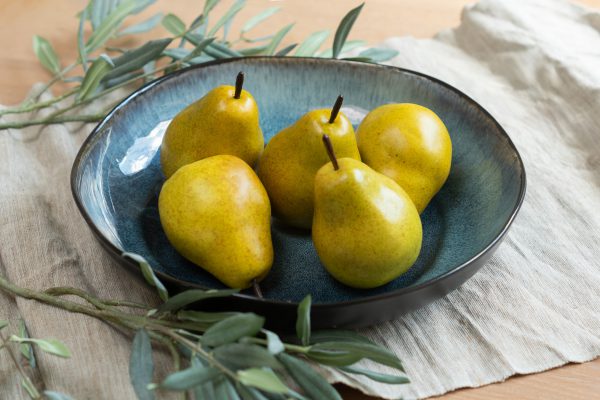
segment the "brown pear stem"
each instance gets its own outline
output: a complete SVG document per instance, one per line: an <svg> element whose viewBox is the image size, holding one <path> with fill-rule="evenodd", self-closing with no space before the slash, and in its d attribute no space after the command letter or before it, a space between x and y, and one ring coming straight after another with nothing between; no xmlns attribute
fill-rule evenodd
<svg viewBox="0 0 600 400"><path fill-rule="evenodd" d="M324 134L322 138L329 157L333 165L334 169L334 170L338 170L339 168L338 162L336 157L334 151L331 141L328 135Z"/></svg>
<svg viewBox="0 0 600 400"><path fill-rule="evenodd" d="M237 76L235 86L235 92L234 97L235 99L239 99L241 95L242 90L244 81L244 72L240 71Z"/></svg>
<svg viewBox="0 0 600 400"><path fill-rule="evenodd" d="M258 279L253 279L252 282L252 286L256 297L263 299L264 297L262 293L262 291L257 280Z"/></svg>
<svg viewBox="0 0 600 400"><path fill-rule="evenodd" d="M331 112L329 121L327 121L331 124L334 123L337 117L342 105L343 101L343 96L339 95L336 100Z"/></svg>

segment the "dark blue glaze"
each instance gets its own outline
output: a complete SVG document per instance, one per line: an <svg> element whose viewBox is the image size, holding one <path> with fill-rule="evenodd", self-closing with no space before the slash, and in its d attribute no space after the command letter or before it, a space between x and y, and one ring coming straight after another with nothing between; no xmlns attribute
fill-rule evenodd
<svg viewBox="0 0 600 400"><path fill-rule="evenodd" d="M134 252L144 256L156 271L188 284L214 288L223 287L218 281L177 254L167 241L160 225L157 208L157 198L163 179L159 164L159 144L167 122L186 106L220 84L233 84L237 71L244 70L246 77L245 89L252 93L259 105L261 126L267 140L310 109L329 107L340 92L345 98L345 111L356 126L366 111L389 102L408 102L420 104L433 110L446 124L453 142L452 168L448 181L423 214L424 240L421 254L415 265L404 275L382 287L370 290L357 290L344 286L330 277L320 263L308 233L288 229L275 223L273 229L275 261L272 271L261 285L267 299L297 302L310 292L316 304L344 302L388 294L402 295L402 288L419 288L437 281L478 258L493 246L506 231L522 200L525 187L525 175L519 155L506 134L487 112L460 92L434 79L401 69L357 63L295 58L250 58L229 61L187 70L149 85L135 93L114 110L95 130L82 148L74 166L72 181L75 198L89 224L113 253Z"/></svg>

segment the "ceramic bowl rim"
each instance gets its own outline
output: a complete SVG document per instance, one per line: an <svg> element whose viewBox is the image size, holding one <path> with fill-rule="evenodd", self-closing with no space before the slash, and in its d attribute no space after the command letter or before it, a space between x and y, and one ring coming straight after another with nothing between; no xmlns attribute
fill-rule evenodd
<svg viewBox="0 0 600 400"><path fill-rule="evenodd" d="M116 105L94 128L82 144L73 163L70 178L71 191L77 207L94 234L108 250L122 262L132 268L139 270L139 263L128 257L103 235L91 218L83 204L76 187L76 180L83 157L93 140L111 119L117 111L126 106L130 101L163 82L176 78L193 70L241 61L262 62L312 62L327 65L345 65L354 66L399 72L430 81L445 88L456 94L485 115L505 138L516 156L518 169L521 177L518 198L500 232L487 244L485 248L466 261L454 267L450 270L428 281L379 294L350 300L312 304L313 308L324 309L369 303L401 296L434 285L448 279L482 258L502 240L515 218L524 200L526 189L526 173L522 158L516 147L504 129L490 113L472 98L453 86L439 79L420 72L400 67L347 60L308 57L261 56L252 56L248 57L236 57L212 61L187 67L151 81L131 93ZM289 306L297 306L300 302L261 298L241 292L231 295L250 302ZM211 289L201 285L184 281L162 272L153 270L159 278L184 288Z"/></svg>

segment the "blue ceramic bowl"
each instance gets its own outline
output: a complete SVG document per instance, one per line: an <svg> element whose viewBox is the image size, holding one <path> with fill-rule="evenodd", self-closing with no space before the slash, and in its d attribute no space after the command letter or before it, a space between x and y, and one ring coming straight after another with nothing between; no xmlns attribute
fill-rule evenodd
<svg viewBox="0 0 600 400"><path fill-rule="evenodd" d="M256 57L217 61L183 70L152 82L130 95L97 126L82 146L72 169L72 190L79 209L102 244L124 265L133 265L132 261L121 256L122 252L134 252L146 258L159 276L180 287L222 288L222 284L201 269L181 257L167 241L159 220L157 198L164 179L159 166L160 143L168 122L185 107L218 85L232 84L238 71L245 71L245 88L254 95L260 110L260 121L266 140L311 109L330 107L339 93L345 96L344 111L356 127L366 112L382 104L408 102L420 104L433 110L446 124L453 142L452 168L448 181L423 214L424 241L419 259L407 273L384 286L369 290L352 289L335 281L321 265L308 233L287 229L277 224L273 225L274 264L271 272L261 285L266 299L258 299L250 293L242 293L212 306L246 309L275 316L277 325L290 326L295 317L295 305L309 292L313 298L313 322L317 327L362 326L388 319L425 304L453 290L479 269L499 244L520 207L525 191L525 173L520 156L506 133L488 112L464 94L439 80L414 72L397 68L352 62L321 59Z"/></svg>

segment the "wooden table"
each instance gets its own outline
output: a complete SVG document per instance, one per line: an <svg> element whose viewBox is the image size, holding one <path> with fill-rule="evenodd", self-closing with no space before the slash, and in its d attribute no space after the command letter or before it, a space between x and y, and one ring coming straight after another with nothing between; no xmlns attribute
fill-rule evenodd
<svg viewBox="0 0 600 400"><path fill-rule="evenodd" d="M73 60L77 53L75 38L77 26L76 12L82 7L83 1L71 0L0 0L0 62L0 104L13 104L21 100L33 83L49 79L46 72L40 67L31 49L31 37L35 34L40 34L51 41L62 59ZM375 44L389 36L411 35L417 37L430 37L439 30L459 25L461 8L471 2L463 0L369 0L351 35ZM591 399L600 397L600 358L594 361L577 365L569 365L539 374L510 378L506 382L475 389L462 389L441 397L445 400L474 399ZM286 40L290 43L300 41L313 31L324 29L334 29L345 12L360 3L360 0L248 0L248 4L236 20L243 21L267 7L282 6L283 10L262 27L256 27L256 35L270 33L276 27L295 21L296 25ZM174 1L160 0L138 19L159 11L175 13L188 22L201 11L202 0L184 0ZM340 387L345 399L364 399L368 398L351 389ZM590 6L600 7L600 0L578 0ZM226 0L214 12L221 13L231 2ZM231 29L236 33L241 22L237 22ZM164 34L160 27L152 35Z"/></svg>

